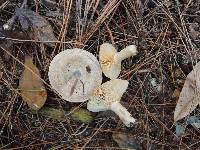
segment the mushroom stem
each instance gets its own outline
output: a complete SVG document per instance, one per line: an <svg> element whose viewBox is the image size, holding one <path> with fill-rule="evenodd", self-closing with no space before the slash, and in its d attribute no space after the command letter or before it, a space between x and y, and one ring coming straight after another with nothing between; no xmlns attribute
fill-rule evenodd
<svg viewBox="0 0 200 150"><path fill-rule="evenodd" d="M114 58L115 60L115 62L121 63L121 61L129 57L134 56L137 54L136 46L135 45L131 45L125 48L119 52L115 54Z"/></svg>
<svg viewBox="0 0 200 150"><path fill-rule="evenodd" d="M126 108L122 106L119 102L116 102L112 104L110 108L110 109L116 113L122 121L127 127L130 127L131 123L135 123L136 120L135 120L127 110Z"/></svg>

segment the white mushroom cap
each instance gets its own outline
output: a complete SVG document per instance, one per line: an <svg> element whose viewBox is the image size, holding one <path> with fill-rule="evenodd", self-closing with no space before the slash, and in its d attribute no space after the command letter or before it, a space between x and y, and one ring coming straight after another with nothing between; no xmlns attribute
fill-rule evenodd
<svg viewBox="0 0 200 150"><path fill-rule="evenodd" d="M109 79L114 79L118 77L120 73L121 69L121 61L129 57L133 56L137 54L136 46L135 45L131 45L125 48L119 52L111 45L113 44L105 43L100 46L100 50L99 55L100 63L102 70L106 77L111 78Z"/></svg>
<svg viewBox="0 0 200 150"><path fill-rule="evenodd" d="M121 69L121 62L116 64L114 59L115 55L117 52L117 50L112 45L108 43L105 43L100 46L100 50L99 55L100 63L102 70L106 77L107 77L111 79L117 78L120 73Z"/></svg>
<svg viewBox="0 0 200 150"><path fill-rule="evenodd" d="M93 93L94 89L101 85L102 79L102 72L98 61L94 55L84 50L75 48L76 49L68 49L66 50L61 52L54 57L50 64L48 74L50 83L53 89L57 91L61 96L64 99L71 102L82 102L87 100L89 96Z"/></svg>
<svg viewBox="0 0 200 150"><path fill-rule="evenodd" d="M113 111L118 115L125 125L129 127L131 123L133 123L136 121L126 109L127 108L123 107L120 103L120 100L123 94L126 90L128 86L128 80L115 79L108 81L103 84L96 89L93 94L90 98L87 104L87 109L93 112L97 112L102 111L109 110L109 109Z"/></svg>

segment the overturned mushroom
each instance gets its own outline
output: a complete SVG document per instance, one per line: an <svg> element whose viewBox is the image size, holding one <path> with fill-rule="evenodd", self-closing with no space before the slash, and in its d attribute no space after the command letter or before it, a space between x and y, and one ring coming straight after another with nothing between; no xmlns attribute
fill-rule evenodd
<svg viewBox="0 0 200 150"><path fill-rule="evenodd" d="M135 45L131 45L125 48L119 52L111 45L113 44L105 43L100 46L100 50L99 55L100 63L102 70L106 77L111 78L109 79L114 79L118 77L120 73L121 69L121 61L129 57L133 56L137 54L136 46Z"/></svg>
<svg viewBox="0 0 200 150"><path fill-rule="evenodd" d="M48 74L50 83L53 89L55 89L62 97L64 99L71 102L81 102L86 101L91 94L94 90L96 88L101 84L102 80L102 72L98 61L94 55L84 50L75 48L76 49L68 49L56 55L53 59L49 67L49 71Z"/></svg>
<svg viewBox="0 0 200 150"><path fill-rule="evenodd" d="M130 127L131 123L135 123L135 120L127 110L127 109L120 104L120 100L123 94L126 90L128 86L128 81L126 80L117 79L113 79L103 84L96 89L93 94L89 100L87 104L87 109L93 112L105 111L106 110L111 110L115 112L126 126L129 127Z"/></svg>

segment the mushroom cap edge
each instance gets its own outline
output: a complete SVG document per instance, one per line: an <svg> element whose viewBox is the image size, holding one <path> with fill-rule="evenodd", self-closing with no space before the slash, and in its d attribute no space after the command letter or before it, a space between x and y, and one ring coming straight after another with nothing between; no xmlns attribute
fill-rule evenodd
<svg viewBox="0 0 200 150"><path fill-rule="evenodd" d="M66 92L70 92L68 91L62 91L58 88L59 84L63 86L65 84L64 78L62 72L62 71L59 67L60 64L63 60L63 62L67 62L68 58L69 57L73 55L75 56L84 57L84 56L89 57L89 62L93 62L89 64L95 65L96 68L95 68L97 72L96 72L92 78L94 78L93 80L96 85L94 86L90 89L88 90L91 90L90 93L92 93L94 89L100 85L101 85L102 79L102 71L99 63L95 56L91 53L81 49L75 48L73 49L67 49L61 52L54 57L50 64L49 69L48 75L50 83L53 89L65 100L72 102L82 102L87 101L90 94L87 95L82 97L72 98L72 99L65 94ZM89 89L88 88L86 89L87 90ZM70 57L69 60L71 59ZM78 58L77 60L79 60Z"/></svg>

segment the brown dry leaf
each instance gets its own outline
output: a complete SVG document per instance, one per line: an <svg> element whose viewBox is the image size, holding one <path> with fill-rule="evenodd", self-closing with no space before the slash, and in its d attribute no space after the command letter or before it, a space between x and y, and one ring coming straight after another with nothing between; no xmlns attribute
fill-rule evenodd
<svg viewBox="0 0 200 150"><path fill-rule="evenodd" d="M19 83L19 87L21 95L23 99L28 105L31 108L35 110L37 110L41 108L44 104L46 100L47 96L47 93L45 88L42 82L41 82L39 70L37 68L33 63L33 61L32 57L28 56L26 56L25 59L25 66L26 66L32 70L32 71L26 68L25 69L22 75Z"/></svg>
<svg viewBox="0 0 200 150"><path fill-rule="evenodd" d="M41 3L45 6L50 9L55 9L57 5L57 4L56 0L41 0Z"/></svg>
<svg viewBox="0 0 200 150"><path fill-rule="evenodd" d="M180 95L180 93L179 89L175 89L172 95L172 98L175 98L177 101Z"/></svg>
<svg viewBox="0 0 200 150"><path fill-rule="evenodd" d="M174 116L174 120L175 122L185 117L191 113L197 106L199 103L200 105L200 97L199 99L200 93L200 62L196 64L193 69L188 75L185 82L181 92L180 95L178 102L175 109Z"/></svg>
<svg viewBox="0 0 200 150"><path fill-rule="evenodd" d="M22 29L26 31L28 30L29 37L30 37L37 41L43 42L47 45L53 47L55 46L55 41L57 41L57 39L54 34L53 29L50 24L44 17L33 11L29 9L21 8L16 8L14 15L8 20L6 24L4 24L4 29L9 30L11 29L16 19L18 19L21 25ZM30 27L32 29L33 33L29 31Z"/></svg>
<svg viewBox="0 0 200 150"><path fill-rule="evenodd" d="M31 10L27 9L17 9L16 11L16 15L17 15L21 25L23 29L27 30L29 26L31 26L34 32L34 36L33 37L35 40L44 42L49 46L54 47L55 45L56 44L48 41L57 41L57 39L54 34L51 26L47 20L45 18Z"/></svg>
<svg viewBox="0 0 200 150"><path fill-rule="evenodd" d="M123 132L124 133L113 133L112 136L113 140L118 144L120 148L128 150L140 150L142 149L140 145L136 140L135 137Z"/></svg>

